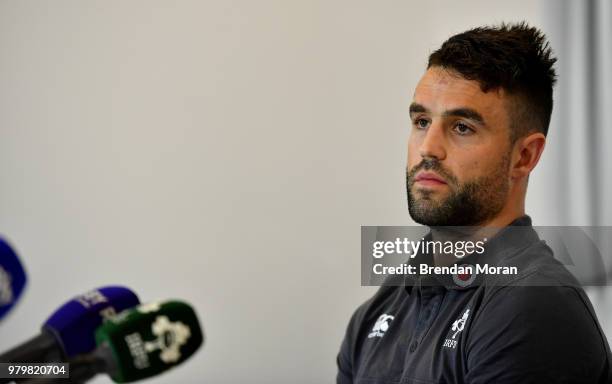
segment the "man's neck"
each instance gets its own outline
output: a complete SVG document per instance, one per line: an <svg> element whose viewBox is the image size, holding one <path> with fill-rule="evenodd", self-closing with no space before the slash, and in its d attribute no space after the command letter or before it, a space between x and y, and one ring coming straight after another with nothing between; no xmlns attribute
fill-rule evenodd
<svg viewBox="0 0 612 384"><path fill-rule="evenodd" d="M501 230L520 217L524 216L524 211L519 213L515 212L512 214L500 214L495 217L480 224L472 226L452 227L431 227L432 240L442 242L450 241L454 243L458 241L470 241L474 242L481 241L487 241L493 237ZM453 264L459 260L455 255L435 252L433 256L433 261L436 266L445 266Z"/></svg>

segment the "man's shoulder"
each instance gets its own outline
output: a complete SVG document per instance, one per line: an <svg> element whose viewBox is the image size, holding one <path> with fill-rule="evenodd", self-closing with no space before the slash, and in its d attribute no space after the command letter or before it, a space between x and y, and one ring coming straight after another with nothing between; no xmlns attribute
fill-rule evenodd
<svg viewBox="0 0 612 384"><path fill-rule="evenodd" d="M496 266L501 267L515 268L516 274L495 274L487 275L482 284L494 293L495 288L511 286L525 287L544 286L569 287L581 289L579 282L561 262L555 258L552 249L542 240L531 243L520 251L506 257L501 258L497 261Z"/></svg>
<svg viewBox="0 0 612 384"><path fill-rule="evenodd" d="M486 296L474 311L466 341L466 354L469 358L468 365L474 372L479 371L482 366L479 359L490 365L498 361L517 367L515 371L526 373L535 367L543 369L542 374L555 371L560 375L559 382L579 382L573 379L578 377L593 378L594 382L604 382L602 377L611 377L609 372L612 358L608 343L587 295L580 286L571 282L563 272L535 268L522 276L511 284L503 286L483 287ZM569 381L561 377L572 377ZM505 350L513 350L507 354Z"/></svg>
<svg viewBox="0 0 612 384"><path fill-rule="evenodd" d="M486 313L500 319L511 319L523 316L529 319L529 324L546 324L552 321L556 324L571 323L584 326L593 330L598 337L603 337L595 312L587 295L580 283L562 263L555 259L552 250L543 242L537 242L531 245L518 255L503 261L500 265L510 265L517 266L519 272L515 275L500 275L488 276L482 288L482 296L481 313Z"/></svg>
<svg viewBox="0 0 612 384"><path fill-rule="evenodd" d="M520 253L501 261L499 266L516 266L518 271L515 275L488 275L483 281L481 308L495 308L495 313L501 318L517 314L527 314L532 319L549 320L558 323L571 319L600 330L594 310L586 293L580 283L562 263L555 259L552 250L541 240L530 245Z"/></svg>
<svg viewBox="0 0 612 384"><path fill-rule="evenodd" d="M401 286L383 285L374 293L374 295L361 304L354 312L349 325L353 328L357 328L360 324L372 322L369 320L376 320L375 317L379 316L381 312L389 308L390 304L394 301L405 287Z"/></svg>

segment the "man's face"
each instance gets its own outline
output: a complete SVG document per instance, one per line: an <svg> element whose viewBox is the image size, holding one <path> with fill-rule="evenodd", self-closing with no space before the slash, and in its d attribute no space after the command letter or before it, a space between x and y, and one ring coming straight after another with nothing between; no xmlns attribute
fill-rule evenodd
<svg viewBox="0 0 612 384"><path fill-rule="evenodd" d="M407 177L408 206L411 217L417 222L429 226L480 225L495 217L502 209L506 203L509 191L510 143L509 139L508 96L503 90L494 90L483 93L478 82L465 79L458 74L438 67L432 67L424 74L416 88L413 103L410 108L412 127L409 139Z"/></svg>

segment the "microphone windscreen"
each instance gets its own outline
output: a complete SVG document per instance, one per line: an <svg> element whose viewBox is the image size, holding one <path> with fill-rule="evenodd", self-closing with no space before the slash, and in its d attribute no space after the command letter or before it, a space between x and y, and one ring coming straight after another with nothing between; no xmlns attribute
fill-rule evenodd
<svg viewBox="0 0 612 384"><path fill-rule="evenodd" d="M0 320L5 317L14 306L21 296L26 285L27 279L25 270L17 255L10 245L0 237Z"/></svg>
<svg viewBox="0 0 612 384"><path fill-rule="evenodd" d="M66 358L73 357L80 354L88 353L94 350L96 346L95 337L95 331L102 324L124 310L137 306L140 302L136 294L130 289L119 286L107 286L82 294L67 302L52 314L43 325L43 330L49 331L55 335L62 347Z"/></svg>
<svg viewBox="0 0 612 384"><path fill-rule="evenodd" d="M195 310L188 304L178 301L163 301L144 305L125 311L101 326L96 333L96 339L99 346L103 346L110 349L114 358L114 369L110 374L114 381L122 383L135 381L157 375L183 362L194 354L205 340Z"/></svg>

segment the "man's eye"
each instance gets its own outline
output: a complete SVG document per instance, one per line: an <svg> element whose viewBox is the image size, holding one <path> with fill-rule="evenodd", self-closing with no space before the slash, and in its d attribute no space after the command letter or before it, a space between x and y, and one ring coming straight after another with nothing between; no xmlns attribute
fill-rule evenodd
<svg viewBox="0 0 612 384"><path fill-rule="evenodd" d="M417 128L422 129L428 128L427 127L429 123L428 120L422 118L418 118L414 120L414 124Z"/></svg>
<svg viewBox="0 0 612 384"><path fill-rule="evenodd" d="M454 130L460 135L469 135L475 132L474 131L474 130L467 125L463 123L457 123L456 125L455 123Z"/></svg>

